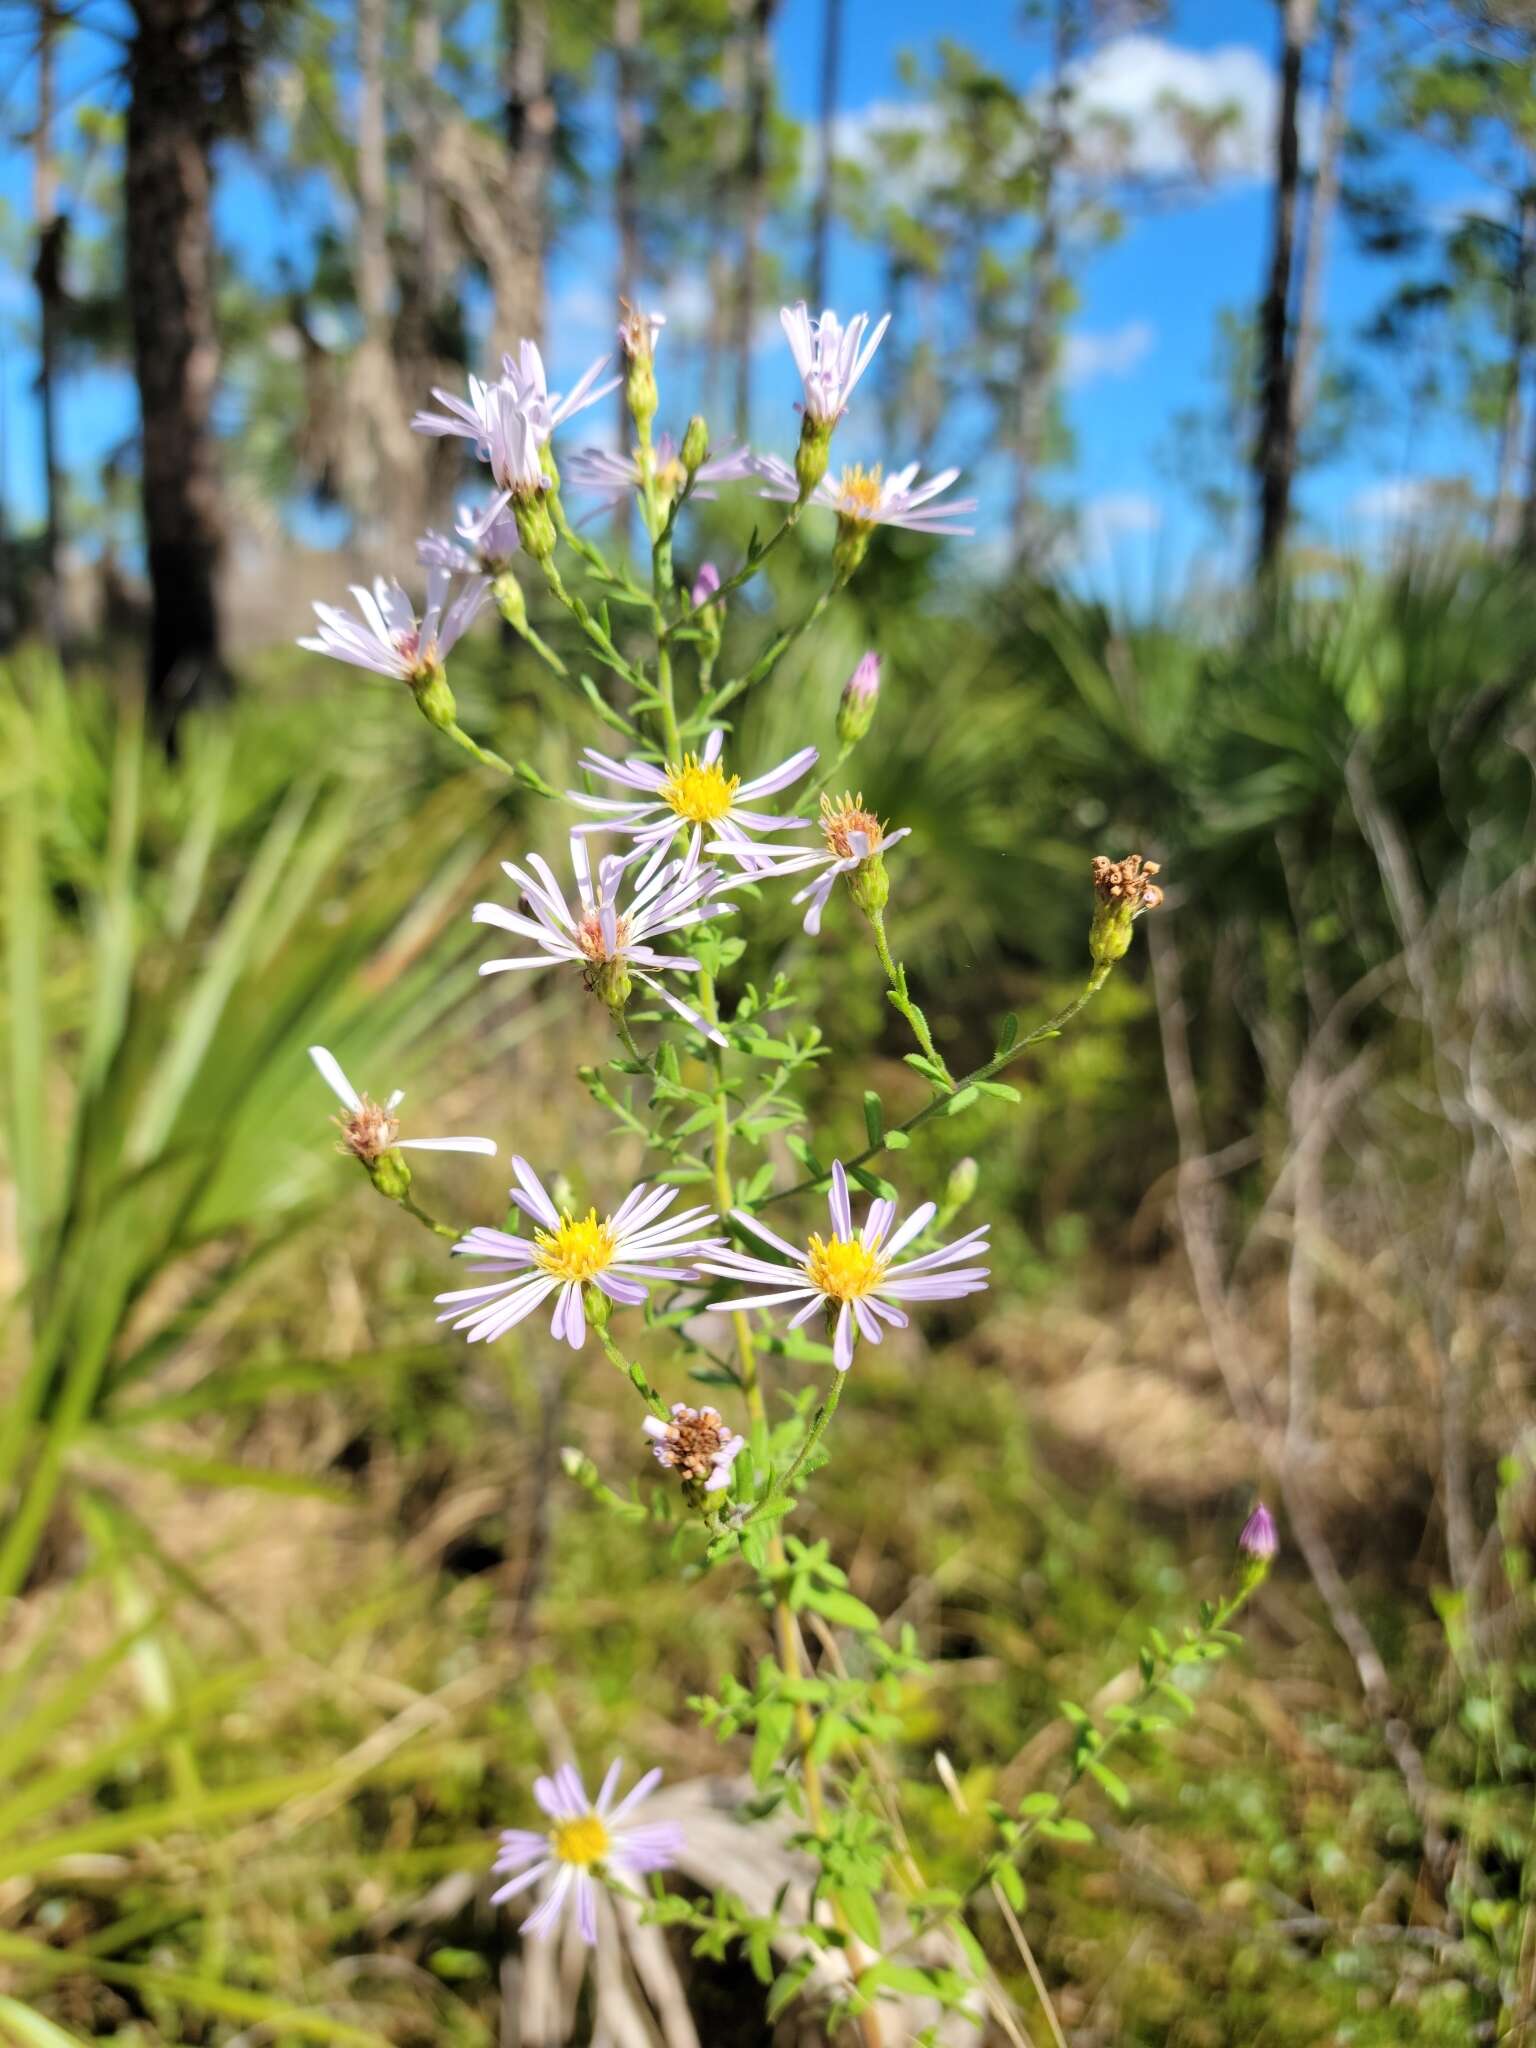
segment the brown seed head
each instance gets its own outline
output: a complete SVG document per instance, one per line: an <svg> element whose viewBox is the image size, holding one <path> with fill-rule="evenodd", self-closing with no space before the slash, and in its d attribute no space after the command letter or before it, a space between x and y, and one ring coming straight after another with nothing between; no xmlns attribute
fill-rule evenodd
<svg viewBox="0 0 1536 2048"><path fill-rule="evenodd" d="M654 1438L654 1453L660 1464L677 1470L684 1480L701 1481L710 1477L714 1461L731 1436L718 1411L711 1407L696 1409L682 1407L674 1411L663 1435Z"/></svg>
<svg viewBox="0 0 1536 2048"><path fill-rule="evenodd" d="M1133 914L1159 907L1164 899L1163 891L1151 880L1160 870L1160 864L1132 853L1117 862L1099 854L1092 862L1092 880L1094 891L1100 902L1109 907L1129 906Z"/></svg>

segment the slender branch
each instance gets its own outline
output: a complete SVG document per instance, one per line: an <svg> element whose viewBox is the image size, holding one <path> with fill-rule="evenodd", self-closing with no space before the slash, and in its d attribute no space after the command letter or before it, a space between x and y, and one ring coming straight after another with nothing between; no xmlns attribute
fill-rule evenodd
<svg viewBox="0 0 1536 2048"><path fill-rule="evenodd" d="M881 963L889 982L888 999L909 1024L923 1053L938 1069L952 1090L954 1085L949 1069L934 1044L930 1030L921 1010L913 1003L909 995L904 967L894 961L888 941L883 910L875 909L867 913Z"/></svg>
<svg viewBox="0 0 1536 2048"><path fill-rule="evenodd" d="M651 1384L639 1364L631 1360L618 1348L606 1324L591 1314L589 1309L589 1319L610 1362L629 1379L654 1414L664 1420L669 1419L671 1411ZM607 1304L605 1296L603 1304L605 1311Z"/></svg>

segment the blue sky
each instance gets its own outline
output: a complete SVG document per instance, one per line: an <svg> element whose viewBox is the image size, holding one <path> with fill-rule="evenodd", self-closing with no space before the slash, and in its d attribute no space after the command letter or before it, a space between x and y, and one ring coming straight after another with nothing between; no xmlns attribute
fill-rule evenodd
<svg viewBox="0 0 1536 2048"><path fill-rule="evenodd" d="M1189 97L1236 101L1245 117L1219 176L1176 204L1129 203L1125 235L1111 247L1084 253L1076 274L1082 302L1067 336L1066 401L1077 460L1052 480L1052 494L1080 509L1079 574L1108 591L1144 595L1176 587L1221 549L1169 470L1170 423L1178 412L1211 403L1216 321L1222 308L1252 304L1267 248L1266 144L1274 97L1274 0L1185 0L1159 30L1113 39L1097 51L1085 96L1131 117L1147 169L1163 169L1171 144L1153 103L1165 83ZM1413 418L1395 365L1375 354L1368 361L1389 402L1329 468L1308 479L1303 502L1313 529L1326 538L1380 538L1381 510L1408 500L1418 480L1469 471L1485 484L1489 452L1451 418ZM926 56L957 17L931 0L846 0L842 100L848 146L892 104L908 98L896 68L903 50ZM218 203L221 232L246 265L267 275L285 255L302 265L310 228L338 215L338 201L319 178L277 199L259 171L234 155L226 163ZM41 510L40 454L32 393L31 296L24 265L12 267L0 290L5 438L3 484L10 522L24 528ZM556 373L570 375L603 344L613 251L601 223L565 238L552 266ZM84 483L134 428L133 390L125 374L101 371L69 378L61 401L65 461ZM1342 224L1333 241L1326 310L1331 347L1360 358L1357 335L1391 285L1390 267L1359 252ZM774 33L780 85L789 113L814 118L822 0L786 0ZM962 41L1022 84L1038 73L1044 54L1038 35L1021 29L1014 0L969 0ZM1463 204L1476 190L1466 169L1421 146L1406 145L1393 165L1412 180L1426 214ZM753 437L778 446L792 439L793 380L783 348L765 336ZM875 253L845 237L834 247L831 298L844 312L874 303L879 283ZM12 251L23 248L31 173L23 150L0 153L0 202L8 212ZM106 37L78 35L67 59L66 84L80 93L110 73L114 52ZM973 478L997 522L1007 501L1006 477L983 463ZM1369 42L1357 61L1354 118L1369 121L1372 65ZM29 102L24 76L13 86L12 127ZM848 454L902 454L856 444L855 418L847 425ZM797 244L786 234L779 243L792 276ZM671 281L686 301L697 280ZM675 392L679 414L696 394ZM114 0L96 18L113 22Z"/></svg>

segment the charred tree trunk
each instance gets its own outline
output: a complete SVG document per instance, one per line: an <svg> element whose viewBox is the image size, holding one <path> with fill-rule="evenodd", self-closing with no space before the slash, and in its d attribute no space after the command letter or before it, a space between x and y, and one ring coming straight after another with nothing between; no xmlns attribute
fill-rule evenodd
<svg viewBox="0 0 1536 2048"><path fill-rule="evenodd" d="M34 135L33 188L37 242L34 275L39 311L39 362L37 383L45 477L45 518L42 569L42 613L45 636L56 646L62 637L60 602L60 557L63 537L62 488L57 429L57 381L64 301L63 278L69 226L68 216L59 210L57 180L53 152L55 13L51 0L43 0L39 19L37 116Z"/></svg>
<svg viewBox="0 0 1536 2048"><path fill-rule="evenodd" d="M1501 551L1513 546L1523 525L1516 481L1519 466L1527 373L1533 335L1532 289L1536 279L1536 184L1531 183L1532 167L1527 165L1527 182L1518 196L1511 273L1510 343L1507 393L1500 423L1490 544Z"/></svg>
<svg viewBox="0 0 1536 2048"><path fill-rule="evenodd" d="M826 305L829 292L829 262L831 229L835 203L836 154L835 135L842 34L843 0L824 0L820 82L818 182L812 216L810 286L811 303L818 312Z"/></svg>
<svg viewBox="0 0 1536 2048"><path fill-rule="evenodd" d="M1295 434L1298 444L1317 399L1316 375L1328 241L1339 196L1343 148L1347 122L1353 31L1352 0L1336 0L1333 16L1325 110L1316 175L1307 216L1296 324L1294 387Z"/></svg>
<svg viewBox="0 0 1536 2048"><path fill-rule="evenodd" d="M752 388L752 358L759 299L760 241L767 203L768 159L768 131L771 108L772 72L770 35L775 0L752 0L747 14L743 154L741 179L742 211L740 280L737 310L734 422L737 439L745 442L750 436Z"/></svg>
<svg viewBox="0 0 1536 2048"><path fill-rule="evenodd" d="M217 585L224 535L221 487L211 414L220 362L215 321L209 109L197 86L204 67L208 9L200 0L134 0L135 31L128 54L125 186L127 287L141 415L142 503L151 604L148 681L151 704L163 728L169 730L187 704L226 691Z"/></svg>
<svg viewBox="0 0 1536 2048"><path fill-rule="evenodd" d="M1282 30L1281 96L1278 124L1270 257L1267 283L1260 315L1260 408L1255 463L1258 504L1256 570L1260 580L1269 580L1278 565L1289 527L1297 451L1297 413L1291 299L1295 263L1300 165L1298 120L1304 58L1313 28L1314 0L1281 0Z"/></svg>
<svg viewBox="0 0 1536 2048"><path fill-rule="evenodd" d="M524 336L542 343L545 331L549 188L554 150L557 112L551 85L549 54L550 30L547 0L504 0L506 33L505 124L509 163L509 204L503 224L510 260L500 267L494 320L498 347L507 349Z"/></svg>

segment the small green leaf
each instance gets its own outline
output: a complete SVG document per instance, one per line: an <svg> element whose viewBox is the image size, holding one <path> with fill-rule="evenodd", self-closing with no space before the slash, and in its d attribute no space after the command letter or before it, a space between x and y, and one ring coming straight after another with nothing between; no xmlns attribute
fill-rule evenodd
<svg viewBox="0 0 1536 2048"><path fill-rule="evenodd" d="M879 1095L873 1091L865 1091L863 1099L866 1128L870 1145L877 1148L881 1145L883 1137L883 1113Z"/></svg>

